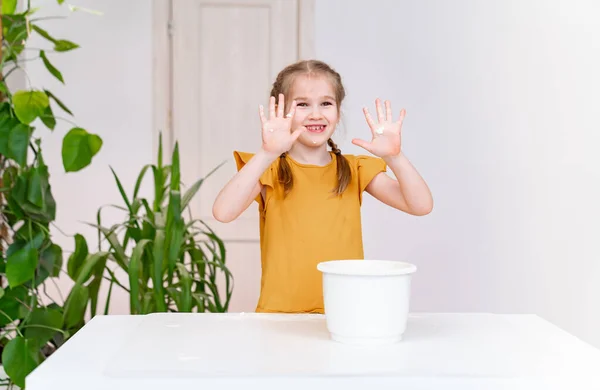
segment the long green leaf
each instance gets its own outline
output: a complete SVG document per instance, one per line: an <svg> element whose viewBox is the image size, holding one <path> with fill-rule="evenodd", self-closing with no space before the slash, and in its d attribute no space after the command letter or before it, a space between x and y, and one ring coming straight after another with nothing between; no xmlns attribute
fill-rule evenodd
<svg viewBox="0 0 600 390"><path fill-rule="evenodd" d="M221 167L228 161L224 161L215 168L208 173L204 178L200 179L193 184L185 193L182 199L182 209L184 209L188 206L190 202L197 192L205 180L217 171Z"/></svg>
<svg viewBox="0 0 600 390"><path fill-rule="evenodd" d="M151 241L147 239L142 239L136 246L133 251L130 261L128 276L129 276L130 290L130 314L142 314L142 306L140 290L141 285L140 276L141 278L140 272L142 265L142 257L147 244L151 243Z"/></svg>
<svg viewBox="0 0 600 390"><path fill-rule="evenodd" d="M182 263L177 263L177 268L179 276L179 280L181 281L181 303L180 311L185 312L191 312L192 306L192 282L190 274Z"/></svg>
<svg viewBox="0 0 600 390"><path fill-rule="evenodd" d="M152 166L153 165L149 164L143 167L136 181L133 194L133 201L137 198L143 179L148 169L152 167Z"/></svg>
<svg viewBox="0 0 600 390"><path fill-rule="evenodd" d="M158 230L156 233L156 237L154 242L153 251L154 269L153 276L153 287L156 309L159 312L166 312L166 307L164 299L165 296L163 284L163 273L164 251L164 231Z"/></svg>
<svg viewBox="0 0 600 390"><path fill-rule="evenodd" d="M133 214L132 209L131 203L126 194L123 186L118 176L112 167L110 167L112 173L116 182L119 192L125 203L130 213Z"/></svg>
<svg viewBox="0 0 600 390"><path fill-rule="evenodd" d="M66 301L65 305L64 316L65 324L68 328L76 326L83 322L85 311L89 297L89 292L87 287L80 284L75 284L72 289Z"/></svg>
<svg viewBox="0 0 600 390"><path fill-rule="evenodd" d="M89 225L98 229L103 233L105 237L108 241L112 249L112 253L118 265L126 272L128 272L128 259L123 248L118 240L115 231L120 225L115 225L110 229L104 228L104 227L87 223Z"/></svg>
<svg viewBox="0 0 600 390"><path fill-rule="evenodd" d="M106 260L110 253L107 252L99 252L88 256L78 272L77 277L75 283L82 285L88 281L91 276L93 271L96 267L98 263Z"/></svg>
<svg viewBox="0 0 600 390"><path fill-rule="evenodd" d="M173 191L180 191L180 180L181 182L180 173L180 160L178 143L176 143L174 149L172 157L171 169L171 173L170 190Z"/></svg>
<svg viewBox="0 0 600 390"><path fill-rule="evenodd" d="M167 219L165 233L165 244L167 255L168 275L168 279L171 283L179 253L180 247L183 241L184 231L184 222L181 217L181 197L179 192L173 189L170 194L169 203L167 213Z"/></svg>
<svg viewBox="0 0 600 390"><path fill-rule="evenodd" d="M95 266L92 271L93 278L92 279L88 286L89 290L90 308L90 313L91 317L95 317L98 307L98 297L100 288L102 283L107 262L108 258L108 254L97 262Z"/></svg>
<svg viewBox="0 0 600 390"><path fill-rule="evenodd" d="M165 180L162 169L152 166L153 173L154 177L154 198L155 196L153 207L154 212L159 212L161 208L162 202L164 198L164 193L163 189L164 185L164 180Z"/></svg>
<svg viewBox="0 0 600 390"><path fill-rule="evenodd" d="M111 278L108 291L106 300L105 304L104 315L108 315L109 314L109 310L110 304L114 284L114 279Z"/></svg>

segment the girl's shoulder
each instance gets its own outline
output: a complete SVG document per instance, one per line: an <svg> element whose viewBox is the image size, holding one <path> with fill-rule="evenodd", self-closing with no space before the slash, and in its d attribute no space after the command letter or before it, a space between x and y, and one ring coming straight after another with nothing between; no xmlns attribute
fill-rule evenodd
<svg viewBox="0 0 600 390"><path fill-rule="evenodd" d="M386 163L382 158L373 156L365 155L343 154L343 155L348 161L351 167L357 170L361 169L364 170L372 170L372 169L385 171L387 167Z"/></svg>

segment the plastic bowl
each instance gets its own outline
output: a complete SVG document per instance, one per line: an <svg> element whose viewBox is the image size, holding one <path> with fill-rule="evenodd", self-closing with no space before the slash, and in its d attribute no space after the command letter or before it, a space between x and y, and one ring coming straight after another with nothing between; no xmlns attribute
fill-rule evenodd
<svg viewBox="0 0 600 390"><path fill-rule="evenodd" d="M409 306L412 274L416 272L416 265L396 261L378 260L336 260L319 263L316 268L323 273L323 286L324 308L327 326L332 340L348 344L374 345L395 343L401 340L406 329Z"/></svg>

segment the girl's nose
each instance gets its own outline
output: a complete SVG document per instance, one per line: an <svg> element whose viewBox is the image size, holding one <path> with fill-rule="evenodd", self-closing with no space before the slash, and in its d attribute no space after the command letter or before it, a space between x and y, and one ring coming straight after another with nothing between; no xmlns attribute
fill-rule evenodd
<svg viewBox="0 0 600 390"><path fill-rule="evenodd" d="M320 119L322 116L320 111L318 107L316 107L310 112L309 117L311 119Z"/></svg>

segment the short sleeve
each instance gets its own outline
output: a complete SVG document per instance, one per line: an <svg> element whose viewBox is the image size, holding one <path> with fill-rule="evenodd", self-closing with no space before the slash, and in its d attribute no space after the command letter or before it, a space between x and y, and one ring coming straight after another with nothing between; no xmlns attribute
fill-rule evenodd
<svg viewBox="0 0 600 390"><path fill-rule="evenodd" d="M357 156L356 160L358 177L359 192L359 196L362 203L362 194L368 185L372 180L375 176L381 172L386 172L387 166L384 160L380 158L368 156Z"/></svg>
<svg viewBox="0 0 600 390"><path fill-rule="evenodd" d="M251 159L255 155L252 153L242 152L238 151L234 151L234 157L236 164L237 170L240 171ZM259 182L264 186L268 186L273 188L274 168L272 164L261 176ZM262 209L264 209L264 205L262 195L260 194L254 199L258 202Z"/></svg>

